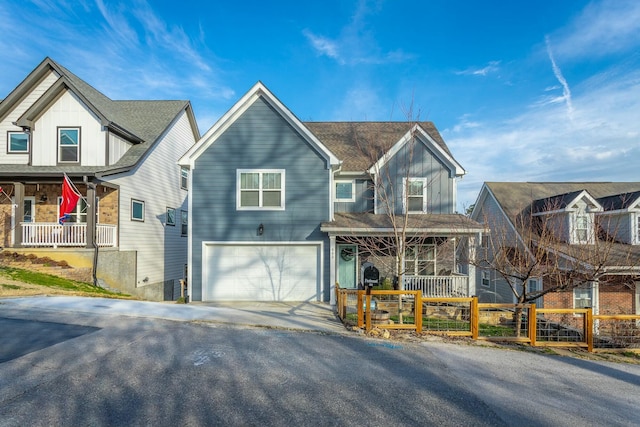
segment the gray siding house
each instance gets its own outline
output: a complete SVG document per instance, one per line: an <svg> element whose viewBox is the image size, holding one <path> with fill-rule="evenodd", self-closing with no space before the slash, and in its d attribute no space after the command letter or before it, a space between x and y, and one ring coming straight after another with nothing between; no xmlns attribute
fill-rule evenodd
<svg viewBox="0 0 640 427"><path fill-rule="evenodd" d="M535 253L545 253L557 263L559 270L575 269L578 264L587 271L601 272L586 284L574 287L557 288L552 275L528 278L527 292L543 295L535 300L536 305L547 308L574 308L591 307L595 314L640 314L640 182L485 182L475 203L471 218L486 225L490 232L478 256L490 260L495 257L495 252L513 248L533 260ZM498 303L515 303L515 295L509 282L493 268L480 266L476 270L478 286L477 294L481 302ZM540 237L547 230L550 236Z"/></svg>
<svg viewBox="0 0 640 427"><path fill-rule="evenodd" d="M384 122L302 122L259 81L180 159L179 164L190 170L189 191L189 295L195 301L253 300L258 301L333 301L335 284L348 288L358 287L362 263L374 261L386 277L404 273L382 265L385 256L375 248L359 243L362 238L387 241L395 229L403 228L412 244L404 248L414 256L406 264L411 271L399 286L423 288L427 294L428 284L444 286L466 295L474 292L473 276L458 274L455 257L458 237L474 238L484 230L481 225L455 213L456 180L464 174L432 123Z"/></svg>

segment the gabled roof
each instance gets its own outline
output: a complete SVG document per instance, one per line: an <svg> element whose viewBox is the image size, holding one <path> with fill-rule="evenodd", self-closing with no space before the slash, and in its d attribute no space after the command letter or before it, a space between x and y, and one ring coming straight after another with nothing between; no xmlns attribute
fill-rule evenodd
<svg viewBox="0 0 640 427"><path fill-rule="evenodd" d="M459 174L464 173L463 169L456 162L440 134L432 122L420 122L414 123L408 122L304 122L307 127L342 160L342 171L364 173L380 160L385 158L385 154L393 149L397 150L401 145L410 139L413 130L417 133L418 138L431 144L434 151L453 165Z"/></svg>
<svg viewBox="0 0 640 427"><path fill-rule="evenodd" d="M533 207L534 202L561 195L566 195L565 199L569 199L571 194L579 194L585 190L596 200L606 197L640 191L640 182L486 182L485 185L501 208L513 223L518 214Z"/></svg>
<svg viewBox="0 0 640 427"><path fill-rule="evenodd" d="M561 201L570 203L582 194L586 192L598 201L609 197L640 192L640 182L531 182L485 182L479 195L471 217L481 222L486 219L477 217L484 199L489 196L496 202L501 213L509 220L510 228L520 234L523 230L517 229L527 221L517 221L518 215L526 215L541 200L557 197ZM614 273L616 267L626 267L633 266L637 268L640 257L640 245L631 245L620 243L610 243L599 249L606 252L607 268ZM591 245L573 245L558 242L554 250L566 256L577 256L583 246L585 252L590 250Z"/></svg>
<svg viewBox="0 0 640 427"><path fill-rule="evenodd" d="M15 123L20 126L31 128L34 120L54 102L63 91L70 91L100 120L102 125L134 144L116 164L105 167L64 166L64 172L70 172L71 167L79 172L110 174L126 170L134 166L167 129L182 111L187 112L195 138L198 139L199 133L190 102L183 100L166 101L162 100L144 101L133 100L119 101L112 100L56 62L47 57L0 103L0 120L4 119L9 112L27 96L35 86L53 70L59 78ZM34 167L26 165L3 165L2 174L9 173L19 175L59 173L63 170L57 166L43 167Z"/></svg>
<svg viewBox="0 0 640 427"><path fill-rule="evenodd" d="M229 110L203 135L198 142L187 151L178 162L181 166L189 166L193 167L193 162L227 129L250 107L259 99L262 99L278 112L300 135L324 157L327 163L327 167L338 166L340 162L334 153L322 142L276 97L269 91L263 83L259 81Z"/></svg>
<svg viewBox="0 0 640 427"><path fill-rule="evenodd" d="M570 210L581 200L586 201L589 206L591 211L601 211L602 208L598 202L585 190L580 190L544 198L532 202L531 209L532 214L536 215L554 213Z"/></svg>

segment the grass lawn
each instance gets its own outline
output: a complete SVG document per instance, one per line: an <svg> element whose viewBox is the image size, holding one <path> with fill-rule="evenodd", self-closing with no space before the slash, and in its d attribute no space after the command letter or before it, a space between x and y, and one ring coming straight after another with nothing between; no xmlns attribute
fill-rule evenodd
<svg viewBox="0 0 640 427"><path fill-rule="evenodd" d="M130 296L109 291L99 287L96 287L89 283L75 281L47 274L9 267L0 266L0 296L8 297L13 296L42 295L71 295L116 298L130 298Z"/></svg>

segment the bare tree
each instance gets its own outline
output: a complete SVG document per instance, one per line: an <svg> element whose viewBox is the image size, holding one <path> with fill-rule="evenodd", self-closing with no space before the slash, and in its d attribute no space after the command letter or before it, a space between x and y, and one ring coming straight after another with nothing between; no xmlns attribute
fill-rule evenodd
<svg viewBox="0 0 640 427"><path fill-rule="evenodd" d="M591 227L581 228L567 226L568 221L559 220L559 216L552 214L561 210L559 206L548 203L543 206L534 207L535 203L531 203L519 211L512 224L503 217L484 217L484 222L491 231L470 263L481 269L492 270L509 285L517 303L515 311L516 335L520 336L522 305L534 302L550 292L567 291L597 282L606 283L605 277L611 274L619 274L632 271L638 260L633 257L632 245L625 245L615 240L613 231L620 224L611 224L605 217L597 215ZM528 284L534 279L543 281L544 287L540 289L532 289ZM568 242L577 237L579 244Z"/></svg>

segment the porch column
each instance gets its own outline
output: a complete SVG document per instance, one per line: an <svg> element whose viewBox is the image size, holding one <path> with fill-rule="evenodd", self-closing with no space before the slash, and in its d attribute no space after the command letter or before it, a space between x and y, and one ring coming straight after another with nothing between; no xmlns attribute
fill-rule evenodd
<svg viewBox="0 0 640 427"><path fill-rule="evenodd" d="M476 236L469 237L468 249L468 253L467 255L470 262L468 264L468 296L472 296L477 295L476 282L476 268L475 264L476 260L476 247L477 243L481 241L481 233Z"/></svg>
<svg viewBox="0 0 640 427"><path fill-rule="evenodd" d="M329 236L330 248L330 257L329 261L330 267L330 305L336 305L336 294L335 290L336 276L336 237L331 235Z"/></svg>
<svg viewBox="0 0 640 427"><path fill-rule="evenodd" d="M24 183L20 182L14 182L14 201L15 205L14 212L14 247L22 247L23 238L22 227L21 223L24 221L24 204L25 188Z"/></svg>
<svg viewBox="0 0 640 427"><path fill-rule="evenodd" d="M87 200L88 204L87 209L86 240L86 248L93 248L93 244L95 239L95 234L97 217L96 196L96 183L87 183Z"/></svg>

